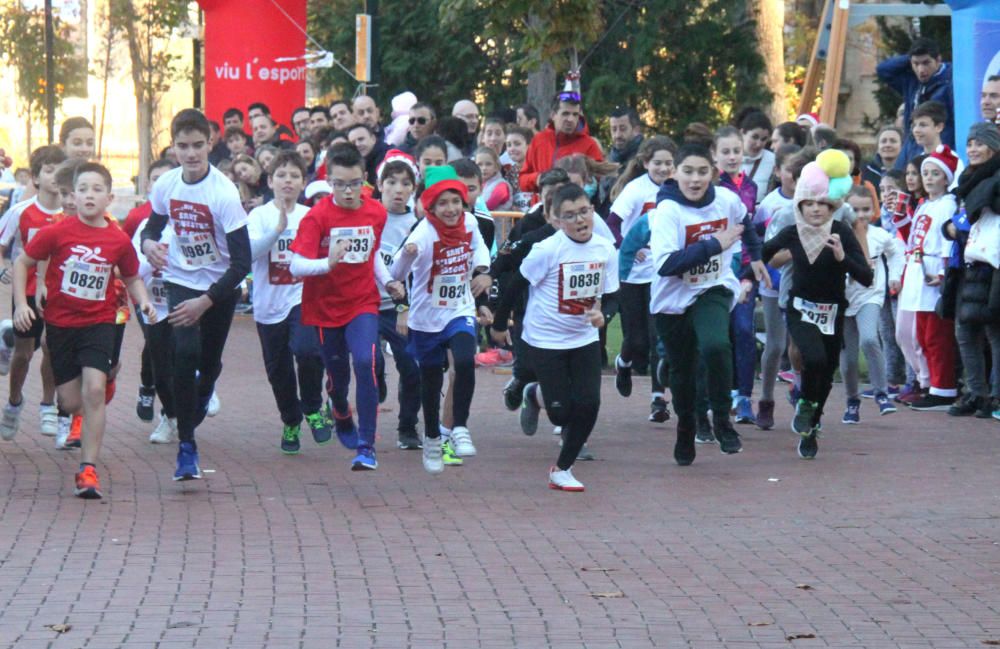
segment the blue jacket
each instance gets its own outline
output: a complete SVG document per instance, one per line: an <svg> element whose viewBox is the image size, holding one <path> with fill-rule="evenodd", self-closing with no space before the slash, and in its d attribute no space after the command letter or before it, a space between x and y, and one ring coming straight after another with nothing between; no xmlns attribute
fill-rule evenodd
<svg viewBox="0 0 1000 649"><path fill-rule="evenodd" d="M649 246L651 235L649 225L648 213L644 213L634 223L622 239L619 251L619 281L623 282L627 280L634 265L636 255L638 251Z"/></svg>
<svg viewBox="0 0 1000 649"><path fill-rule="evenodd" d="M923 153L922 149L914 140L910 129L912 112L921 103L932 100L940 102L946 106L948 111L948 119L941 135L942 142L954 149L955 141L954 105L952 75L952 67L950 63L943 63L937 73L925 84L921 84L912 69L909 55L900 55L881 62L877 67L877 75L882 81L902 95L904 99L904 130L906 135L901 154L895 163L895 168L904 169L907 162L917 155Z"/></svg>

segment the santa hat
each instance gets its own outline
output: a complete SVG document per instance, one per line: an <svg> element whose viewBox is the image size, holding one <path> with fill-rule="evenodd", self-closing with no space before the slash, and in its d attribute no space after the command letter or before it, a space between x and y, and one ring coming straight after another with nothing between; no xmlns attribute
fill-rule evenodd
<svg viewBox="0 0 1000 649"><path fill-rule="evenodd" d="M460 195L464 203L468 204L468 188L459 178L453 167L449 165L428 167L426 174L425 188L420 197L421 202L426 212L431 212L432 207L439 196L446 191L455 191Z"/></svg>
<svg viewBox="0 0 1000 649"><path fill-rule="evenodd" d="M921 164L921 169L928 164L932 164L938 166L944 173L949 184L953 181L958 164L958 158L947 145L939 145L936 150L927 157Z"/></svg>
<svg viewBox="0 0 1000 649"><path fill-rule="evenodd" d="M388 162L398 161L405 162L412 170L415 178L419 179L419 170L413 157L409 154L398 149L390 149L386 154L382 162L377 166L377 178L381 181L383 169Z"/></svg>
<svg viewBox="0 0 1000 649"><path fill-rule="evenodd" d="M323 194L332 194L332 188L326 180L314 180L305 187L305 199L310 200L318 195Z"/></svg>
<svg viewBox="0 0 1000 649"><path fill-rule="evenodd" d="M809 128L816 127L819 123L819 118L818 114L811 112L798 115L796 119L797 122L803 120L809 123Z"/></svg>

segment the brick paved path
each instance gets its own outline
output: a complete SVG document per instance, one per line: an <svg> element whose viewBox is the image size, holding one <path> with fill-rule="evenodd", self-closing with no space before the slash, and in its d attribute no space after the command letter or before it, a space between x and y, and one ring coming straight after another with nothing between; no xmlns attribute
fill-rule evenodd
<svg viewBox="0 0 1000 649"><path fill-rule="evenodd" d="M244 317L235 325L219 390L224 410L199 431L205 481L180 484L170 481L175 447L153 447L146 440L150 428L133 416L138 332L130 323L123 380L112 409L101 471L107 498L85 503L70 495L75 453L56 451L35 431L38 416L32 404L17 440L0 446L0 647L33 648L480 647L628 647L983 647L1000 640L999 423L906 412L879 419L866 401L862 426L848 428L830 420L815 463L796 458L787 404L778 404L779 430L765 433L741 426L746 452L731 458L705 447L691 468L678 468L671 459L673 427L648 424L643 398L620 399L606 376L603 408L592 445L600 460L576 467L588 492L568 495L546 489L546 472L557 451L546 424L535 438L525 438L499 400L504 377L479 369L472 429L480 456L435 478L423 473L418 453L394 449L394 411L382 414L377 473L350 473L348 452L334 445L321 449L307 442L299 457L283 457L277 450L279 429L252 322ZM38 378L33 371L27 399L38 402ZM72 625L62 636L46 626ZM831 410L840 415L839 387ZM816 638L786 640L800 633Z"/></svg>

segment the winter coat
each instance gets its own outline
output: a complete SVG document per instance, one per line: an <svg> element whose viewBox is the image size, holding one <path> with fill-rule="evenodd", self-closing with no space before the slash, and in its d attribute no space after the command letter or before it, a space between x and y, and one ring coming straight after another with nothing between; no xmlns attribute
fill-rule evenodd
<svg viewBox="0 0 1000 649"><path fill-rule="evenodd" d="M598 161L603 161L603 156L599 144L591 137L585 120L581 117L577 130L568 135L556 132L554 125L550 122L547 128L534 136L527 151L524 165L519 178L521 190L527 192L538 192L537 179L541 173L552 168L557 160L566 156L579 153Z"/></svg>

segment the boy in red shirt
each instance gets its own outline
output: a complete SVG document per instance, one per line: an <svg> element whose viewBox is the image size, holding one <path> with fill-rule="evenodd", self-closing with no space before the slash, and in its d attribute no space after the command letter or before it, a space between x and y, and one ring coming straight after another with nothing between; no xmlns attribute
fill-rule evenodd
<svg viewBox="0 0 1000 649"><path fill-rule="evenodd" d="M302 323L318 328L324 362L333 384L333 411L337 436L344 446L358 451L352 462L352 470L373 470L378 467L374 447L378 402L376 367L380 298L377 282L395 299L401 299L405 292L402 283L391 279L378 250L387 218L386 209L377 201L363 195L364 163L361 154L354 145L342 144L331 147L326 159L327 177L334 194L321 200L302 220L291 249L294 253L290 269L294 276L303 278ZM355 426L347 398L350 379L348 353L353 361L359 426Z"/></svg>
<svg viewBox="0 0 1000 649"><path fill-rule="evenodd" d="M43 229L30 241L15 262L14 275L15 327L22 332L30 329L37 315L26 300L27 277L39 260L49 260L45 277L48 300L44 312L46 332L61 410L70 412L84 411L81 465L75 479L77 496L90 499L102 497L95 467L105 429L105 392L115 347L115 327L118 299L112 285L115 266L119 270L132 298L147 316L155 319L155 312L138 273L139 263L131 242L121 229L111 225L104 213L113 200L110 173L99 163L84 163L77 168L73 186L79 215Z"/></svg>

